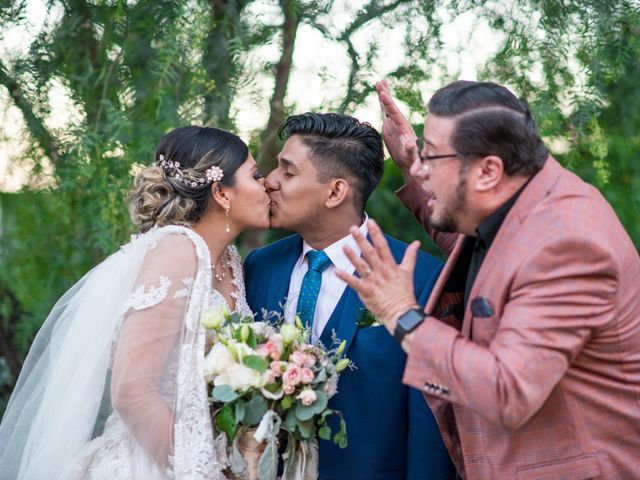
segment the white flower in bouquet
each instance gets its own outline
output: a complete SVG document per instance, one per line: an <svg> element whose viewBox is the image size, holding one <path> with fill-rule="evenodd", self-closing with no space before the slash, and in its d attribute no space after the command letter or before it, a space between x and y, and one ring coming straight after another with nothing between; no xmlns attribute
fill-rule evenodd
<svg viewBox="0 0 640 480"><path fill-rule="evenodd" d="M216 386L227 385L237 392L242 391L246 391L252 388L260 388L267 384L269 377L269 373L268 371L261 373L254 369L238 363L234 363L223 373L216 377L213 383Z"/></svg>
<svg viewBox="0 0 640 480"><path fill-rule="evenodd" d="M221 343L216 343L205 357L204 364L205 381L209 383L217 376L228 370L230 366L236 363L233 356L226 346Z"/></svg>
<svg viewBox="0 0 640 480"><path fill-rule="evenodd" d="M310 406L311 405L317 400L317 396L315 392L313 390L309 389L305 389L300 392L300 394L295 398L301 400L302 404L306 406Z"/></svg>
<svg viewBox="0 0 640 480"><path fill-rule="evenodd" d="M275 329L269 324L265 322L260 321L256 321L249 324L254 333L256 337L269 338L276 334Z"/></svg>

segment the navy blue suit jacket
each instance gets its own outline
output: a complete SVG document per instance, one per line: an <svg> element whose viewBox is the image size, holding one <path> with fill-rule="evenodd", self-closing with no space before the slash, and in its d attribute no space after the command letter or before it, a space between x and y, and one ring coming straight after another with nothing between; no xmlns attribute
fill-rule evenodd
<svg viewBox="0 0 640 480"><path fill-rule="evenodd" d="M375 326L358 329L356 323L364 311L364 306L355 291L347 287L328 322L321 337L322 344L331 345L331 333L334 329L338 338L347 341L347 355L357 366L356 371L345 370L341 375L337 393L330 401L329 407L342 411L347 424L348 446L343 450L331 442L320 440L320 479L369 480L374 479L401 480L454 479L455 471L442 440L436 422L421 393L402 384L402 379L406 358L402 349L383 326ZM298 235L293 235L254 251L245 259L245 274L247 301L259 319L262 309L281 312L287 295L292 271L302 251L302 238ZM414 278L415 293L419 303L424 305L442 267L442 262L420 251L417 261ZM390 248L397 262L402 259L407 245L387 235ZM332 423L332 432L337 431L336 423Z"/></svg>

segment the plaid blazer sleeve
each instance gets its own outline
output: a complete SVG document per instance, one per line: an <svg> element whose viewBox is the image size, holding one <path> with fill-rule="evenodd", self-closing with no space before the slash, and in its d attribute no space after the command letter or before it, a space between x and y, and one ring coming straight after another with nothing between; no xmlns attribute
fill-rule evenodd
<svg viewBox="0 0 640 480"><path fill-rule="evenodd" d="M405 383L424 390L427 385L438 386L430 394L468 407L492 422L514 430L525 424L541 407L581 350L593 331L615 321L615 297L619 276L618 268L607 247L594 242L582 232L567 232L561 236L549 238L534 249L518 265L504 304L496 314L495 331L486 332L487 341L474 337L472 342L458 331L430 317L415 331L404 377ZM505 285L496 285L497 291Z"/></svg>

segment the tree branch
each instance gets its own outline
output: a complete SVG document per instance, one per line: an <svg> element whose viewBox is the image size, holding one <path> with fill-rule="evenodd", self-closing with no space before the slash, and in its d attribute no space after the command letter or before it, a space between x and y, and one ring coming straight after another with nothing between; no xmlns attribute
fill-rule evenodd
<svg viewBox="0 0 640 480"><path fill-rule="evenodd" d="M276 66L274 92L270 104L270 114L266 129L263 133L258 163L263 166L268 162L274 162L279 150L278 137L278 130L284 119L284 100L292 66L292 59L297 31L300 19L297 10L298 6L296 0L280 0L280 5L284 15L284 21L282 27L282 51L281 56Z"/></svg>
<svg viewBox="0 0 640 480"><path fill-rule="evenodd" d="M208 78L213 80L214 88L208 88L204 93L204 122L220 128L233 129L233 122L230 116L230 109L234 92L234 85L237 72L237 61L233 56L230 40L240 36L240 17L243 10L251 0L210 0L212 25L205 42L202 60Z"/></svg>
<svg viewBox="0 0 640 480"><path fill-rule="evenodd" d="M361 11L356 17L354 21L340 34L337 40L346 44L347 48L347 52L351 60L351 66L347 84L347 92L339 108L339 113L344 113L348 107L353 101L357 100L359 96L355 86L358 79L358 74L360 70L359 55L352 43L352 36L371 21L397 8L402 4L411 3L411 0L396 0L386 5L380 5L378 0L371 0Z"/></svg>
<svg viewBox="0 0 640 480"><path fill-rule="evenodd" d="M19 84L14 78L10 76L1 60L0 61L0 83L6 87L15 105L21 112L31 134L54 164L57 163L60 157L57 143L44 124L43 120L36 115L31 104L22 91Z"/></svg>

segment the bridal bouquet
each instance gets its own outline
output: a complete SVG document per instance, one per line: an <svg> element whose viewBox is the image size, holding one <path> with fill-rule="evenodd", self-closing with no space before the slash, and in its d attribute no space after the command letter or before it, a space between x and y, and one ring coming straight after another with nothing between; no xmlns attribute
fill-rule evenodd
<svg viewBox="0 0 640 480"><path fill-rule="evenodd" d="M260 321L223 310L207 313L202 317L202 324L213 333L213 343L204 360L205 378L210 388L218 457L227 464L231 478L269 480L276 479L278 454L278 439L284 436L287 440L287 447L283 455L284 465L283 479L302 480L318 478L317 437L327 440L332 440L343 449L346 445L346 425L340 412L328 408L328 401L336 392L340 372L352 364L344 355L345 342L340 343L334 338L334 349L326 349L321 345L310 345L308 332L297 317L295 325L286 323L276 314L274 322ZM339 416L339 431L332 432L327 420L332 415Z"/></svg>

